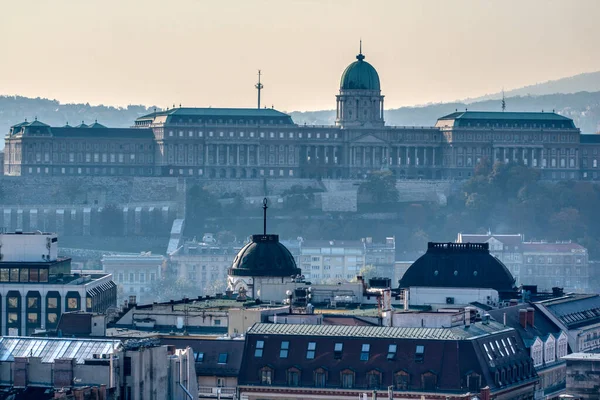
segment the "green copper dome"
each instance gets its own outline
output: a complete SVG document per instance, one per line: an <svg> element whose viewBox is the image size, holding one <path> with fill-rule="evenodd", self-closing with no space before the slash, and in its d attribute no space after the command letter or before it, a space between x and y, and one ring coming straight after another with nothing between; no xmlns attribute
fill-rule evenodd
<svg viewBox="0 0 600 400"><path fill-rule="evenodd" d="M356 57L358 60L350 64L343 73L341 78L340 89L353 90L359 89L366 90L380 90L380 83L378 74L374 67L368 63L364 61L364 55L360 52Z"/></svg>

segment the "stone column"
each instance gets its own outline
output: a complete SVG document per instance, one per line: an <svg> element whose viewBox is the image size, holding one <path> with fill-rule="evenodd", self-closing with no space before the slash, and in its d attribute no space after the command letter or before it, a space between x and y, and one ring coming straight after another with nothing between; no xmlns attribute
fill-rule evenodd
<svg viewBox="0 0 600 400"><path fill-rule="evenodd" d="M362 166L366 166L366 147L363 147L362 150L363 151L362 158Z"/></svg>
<svg viewBox="0 0 600 400"><path fill-rule="evenodd" d="M27 334L26 328L27 318L27 302L25 289L22 290L24 290L21 294L21 325L20 336L26 336Z"/></svg>
<svg viewBox="0 0 600 400"><path fill-rule="evenodd" d="M252 145L246 145L246 165L249 166L250 164L250 146Z"/></svg>
<svg viewBox="0 0 600 400"><path fill-rule="evenodd" d="M64 233L64 209L57 209L56 212L56 231L59 236L63 235Z"/></svg>
<svg viewBox="0 0 600 400"><path fill-rule="evenodd" d="M436 159L435 148L432 148L432 166L436 166Z"/></svg>
<svg viewBox="0 0 600 400"><path fill-rule="evenodd" d="M138 235L142 233L142 207L136 207L134 211L134 233Z"/></svg>
<svg viewBox="0 0 600 400"><path fill-rule="evenodd" d="M209 145L207 144L205 144L204 149L204 154L205 152L204 159L204 165L208 165L209 159Z"/></svg>
<svg viewBox="0 0 600 400"><path fill-rule="evenodd" d="M216 150L215 161L214 163L215 165L219 165L220 160L219 159L219 149L220 145L218 143L216 146L215 144Z"/></svg>
<svg viewBox="0 0 600 400"><path fill-rule="evenodd" d="M415 161L414 165L417 166L419 165L420 161L418 157L418 147L413 148L415 149Z"/></svg>
<svg viewBox="0 0 600 400"><path fill-rule="evenodd" d="M240 164L240 146L238 143L236 146L236 165L239 166Z"/></svg>
<svg viewBox="0 0 600 400"><path fill-rule="evenodd" d="M83 211L83 235L88 237L91 233L91 208L84 208Z"/></svg>
<svg viewBox="0 0 600 400"><path fill-rule="evenodd" d="M36 209L31 209L29 212L29 230L34 231L38 229L38 210Z"/></svg>
<svg viewBox="0 0 600 400"><path fill-rule="evenodd" d="M424 166L428 165L427 162L428 161L427 158L427 147L424 147L423 150L423 156L424 154L423 160L423 164Z"/></svg>
<svg viewBox="0 0 600 400"><path fill-rule="evenodd" d="M226 145L226 161L225 165L230 165L230 145Z"/></svg>
<svg viewBox="0 0 600 400"><path fill-rule="evenodd" d="M21 209L17 209L16 225L16 229L21 230L23 230L24 229L23 224L23 210Z"/></svg>

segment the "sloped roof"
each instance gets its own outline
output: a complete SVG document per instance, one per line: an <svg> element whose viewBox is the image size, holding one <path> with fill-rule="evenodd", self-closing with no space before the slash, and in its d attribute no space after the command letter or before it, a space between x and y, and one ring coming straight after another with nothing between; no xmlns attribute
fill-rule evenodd
<svg viewBox="0 0 600 400"><path fill-rule="evenodd" d="M537 337L546 337L551 334L558 338L562 330L542 312L539 311L533 303L523 303L515 306L506 307L501 309L495 309L488 311L491 317L495 319L499 323L503 323L504 315L506 313L506 325L516 330L525 341L529 340L533 340ZM523 309L527 310L529 308L534 308L534 327L528 326L524 329L520 322L519 311Z"/></svg>
<svg viewBox="0 0 600 400"><path fill-rule="evenodd" d="M140 120L157 117L158 116L199 117L227 118L250 117L257 118L290 117L289 115L271 108L188 108L174 108L169 110L157 111L143 116L137 119Z"/></svg>
<svg viewBox="0 0 600 400"><path fill-rule="evenodd" d="M189 346L192 348L196 359L195 367L197 376L228 376L237 377L240 371L244 346L244 340L220 340L162 337L159 342L163 345L173 345L177 348L183 349ZM225 363L219 363L219 355L224 353L228 355Z"/></svg>
<svg viewBox="0 0 600 400"><path fill-rule="evenodd" d="M99 339L76 339L23 337L16 337L6 336L0 338L0 361L14 361L14 357L40 357L43 363L53 363L55 359L64 357L69 358L75 358L77 363L82 364L88 359L92 359L94 354L110 354L121 345L121 341L117 340Z"/></svg>
<svg viewBox="0 0 600 400"><path fill-rule="evenodd" d="M564 297L544 301L537 303L544 307L566 326L571 329L593 324L600 322L600 296L596 295L572 295Z"/></svg>
<svg viewBox="0 0 600 400"><path fill-rule="evenodd" d="M555 243L533 242L524 242L522 245L523 252L549 252L562 253L566 252L569 253L575 250L581 251L585 251L585 247L582 246L576 243L568 243L570 242L562 243L563 242Z"/></svg>
<svg viewBox="0 0 600 400"><path fill-rule="evenodd" d="M506 245L515 246L519 246L522 242L522 236L519 234L461 234L462 243L469 243L467 242L476 243L480 243L487 242L489 239L494 238L499 241Z"/></svg>
<svg viewBox="0 0 600 400"><path fill-rule="evenodd" d="M502 120L506 121L513 120L548 121L573 121L569 118L565 117L553 112L503 112L481 111L458 111L439 118L439 120L454 120L458 119L483 120Z"/></svg>
<svg viewBox="0 0 600 400"><path fill-rule="evenodd" d="M121 138L144 139L154 139L154 134L151 129L127 128L107 128L98 130L96 129L91 129L87 127L69 127L51 128L51 134L56 137L98 138Z"/></svg>

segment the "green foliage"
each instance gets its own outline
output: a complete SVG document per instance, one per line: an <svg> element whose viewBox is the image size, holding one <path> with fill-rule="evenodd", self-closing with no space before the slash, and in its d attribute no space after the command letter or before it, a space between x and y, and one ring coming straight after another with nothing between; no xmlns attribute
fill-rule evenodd
<svg viewBox="0 0 600 400"><path fill-rule="evenodd" d="M376 274L376 270L375 266L371 265L366 265L360 269L359 274L361 276L362 276L364 281L368 282L370 278L374 278Z"/></svg>
<svg viewBox="0 0 600 400"><path fill-rule="evenodd" d="M188 222L193 225L202 226L204 225L206 219L212 217L219 217L221 214L221 205L215 196L205 187L199 185L195 185L188 189L186 207L186 218Z"/></svg>
<svg viewBox="0 0 600 400"><path fill-rule="evenodd" d="M321 192L324 190L310 187L305 187L301 185L293 185L292 187L282 192L282 196L284 199L284 209L289 212L298 214L307 212L311 207L314 202L315 197L315 193Z"/></svg>
<svg viewBox="0 0 600 400"><path fill-rule="evenodd" d="M124 226L123 213L116 205L111 204L104 206L100 214L100 218L99 218L101 230L103 236L119 236L123 235Z"/></svg>
<svg viewBox="0 0 600 400"><path fill-rule="evenodd" d="M370 174L364 182L359 185L358 194L361 198L371 200L369 202L379 206L388 206L397 203L399 195L396 185L396 179L390 171L378 171Z"/></svg>

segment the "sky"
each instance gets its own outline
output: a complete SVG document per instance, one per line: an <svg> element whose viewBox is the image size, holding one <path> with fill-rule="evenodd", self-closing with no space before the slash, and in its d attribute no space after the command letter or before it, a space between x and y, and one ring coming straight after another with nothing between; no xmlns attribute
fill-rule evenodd
<svg viewBox="0 0 600 400"><path fill-rule="evenodd" d="M192 107L255 107L257 70L263 70L263 104L284 111L334 109L341 75L345 67L355 60L361 38L366 59L378 70L387 108L450 101L492 93L600 69L600 32L597 27L600 16L600 0L472 0L407 1L401 0L170 0L0 0L0 94L57 99L65 104L70 102L111 105L145 104L166 107L174 104Z"/></svg>

